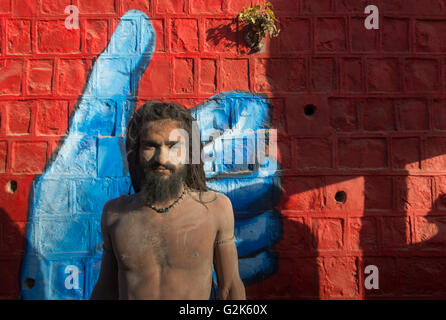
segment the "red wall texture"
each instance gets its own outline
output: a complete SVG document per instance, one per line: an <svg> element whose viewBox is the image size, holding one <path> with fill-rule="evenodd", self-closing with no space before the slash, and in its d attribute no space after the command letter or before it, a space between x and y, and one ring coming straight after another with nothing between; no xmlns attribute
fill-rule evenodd
<svg viewBox="0 0 446 320"><path fill-rule="evenodd" d="M232 20L250 0L0 0L0 298L15 298L19 296L18 276L20 260L24 252L23 234L26 224L29 192L34 175L40 173L66 130L70 113L82 89L92 61L105 47L121 16L129 9L139 9L149 16L157 32L157 45L154 57L140 84L139 99L171 100L190 108L223 90L242 89L269 95L274 103L274 125L279 131L279 159L283 166L283 192L280 207L283 223L283 238L274 248L279 254L278 270L272 277L247 288L248 298L273 299L329 298L337 299L446 297L446 227L446 94L446 2L442 0L272 0L281 25L281 33L277 39L268 40L264 52L250 54L245 44L241 26ZM380 11L379 30L365 30L363 9L369 4L376 5ZM80 13L80 30L66 30L64 8L70 4L78 6ZM364 267L375 264L379 270L379 290L366 290ZM346 194L346 202L336 201L335 194L342 191ZM17 190L12 193L10 181L17 181ZM306 107L313 108L314 114L305 114Z"/></svg>

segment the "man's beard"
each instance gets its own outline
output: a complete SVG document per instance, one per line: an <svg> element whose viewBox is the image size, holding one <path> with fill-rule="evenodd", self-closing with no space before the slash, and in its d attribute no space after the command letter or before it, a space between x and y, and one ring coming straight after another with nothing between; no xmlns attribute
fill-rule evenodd
<svg viewBox="0 0 446 320"><path fill-rule="evenodd" d="M143 198L146 204L162 203L172 199L177 198L182 190L187 174L187 166L185 165L176 170L175 167L167 165L162 167L168 168L171 172L168 176L152 171L160 165L155 163L145 170L145 178L142 187L142 192Z"/></svg>

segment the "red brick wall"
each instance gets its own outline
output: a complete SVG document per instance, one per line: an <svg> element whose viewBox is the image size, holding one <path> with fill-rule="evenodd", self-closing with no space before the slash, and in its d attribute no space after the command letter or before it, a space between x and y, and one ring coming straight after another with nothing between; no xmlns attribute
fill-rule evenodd
<svg viewBox="0 0 446 320"><path fill-rule="evenodd" d="M59 140L66 132L69 116L82 89L92 61L105 47L120 17L129 9L139 9L149 16L157 32L157 47L153 59L140 84L140 100L150 99L173 100L190 108L223 90L242 89L269 94L274 104L274 124L279 130L279 150L283 171L283 193L280 208L283 220L283 240L274 247L279 253L278 272L271 278L247 288L248 298L365 298L446 297L446 287L440 279L446 277L446 200L441 196L445 190L446 139L445 58L446 4L441 0L272 0L283 30L278 38L268 41L264 52L250 54L244 42L240 24L231 21L249 0L0 0L0 298L17 298L19 293L17 275L24 250L22 236L26 224L29 192L34 175L41 173ZM380 290L366 290L364 286L364 267L375 264L380 270ZM364 29L364 9L370 3L380 9L380 30ZM71 4L78 6L80 13L80 30L66 30L64 8ZM334 198L337 191L345 191L347 198L345 203L338 203ZM316 107L314 115L306 117L304 108L309 105ZM8 192L9 181L17 181L17 192Z"/></svg>

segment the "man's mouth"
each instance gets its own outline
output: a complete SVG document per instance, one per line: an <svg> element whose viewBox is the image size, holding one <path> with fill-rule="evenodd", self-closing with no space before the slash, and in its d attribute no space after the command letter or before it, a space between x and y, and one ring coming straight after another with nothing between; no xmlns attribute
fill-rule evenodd
<svg viewBox="0 0 446 320"><path fill-rule="evenodd" d="M165 174L170 174L171 172L171 170L163 167L159 167L152 169L153 172Z"/></svg>

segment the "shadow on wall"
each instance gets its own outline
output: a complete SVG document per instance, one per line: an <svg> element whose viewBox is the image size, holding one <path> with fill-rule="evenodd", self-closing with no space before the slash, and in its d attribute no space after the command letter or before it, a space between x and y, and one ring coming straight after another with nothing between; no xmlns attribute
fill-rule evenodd
<svg viewBox="0 0 446 320"><path fill-rule="evenodd" d="M9 296L12 292L19 293L20 291L21 284L19 280L19 272L21 259L24 252L24 248L34 251L34 249L31 244L27 242L23 234L23 229L17 225L17 223L11 220L7 212L2 208L0 208L0 226L2 241L0 248L0 255L6 253L7 255L5 259L1 259L0 266L0 295L4 294ZM23 286L27 288L33 288L35 284L35 279L25 279ZM36 273L39 278L39 271ZM16 297L11 297L12 299L16 299Z"/></svg>

